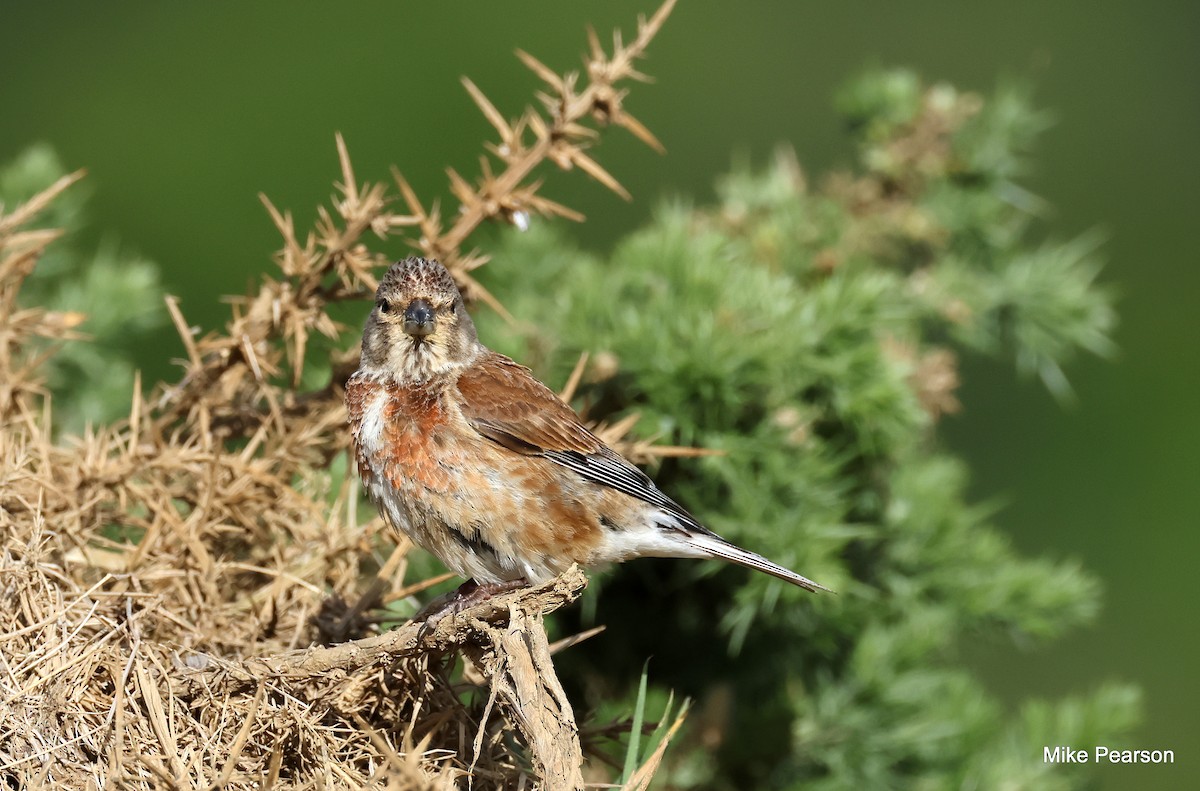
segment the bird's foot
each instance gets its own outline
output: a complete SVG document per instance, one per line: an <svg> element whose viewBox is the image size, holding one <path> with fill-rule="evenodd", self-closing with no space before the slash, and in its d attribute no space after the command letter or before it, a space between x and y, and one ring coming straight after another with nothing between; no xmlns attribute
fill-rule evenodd
<svg viewBox="0 0 1200 791"><path fill-rule="evenodd" d="M423 621L421 633L428 633L445 617L454 615L498 595L528 586L529 582L523 577L518 579L499 582L479 583L472 579L468 580L452 593L435 599L419 612L414 620Z"/></svg>

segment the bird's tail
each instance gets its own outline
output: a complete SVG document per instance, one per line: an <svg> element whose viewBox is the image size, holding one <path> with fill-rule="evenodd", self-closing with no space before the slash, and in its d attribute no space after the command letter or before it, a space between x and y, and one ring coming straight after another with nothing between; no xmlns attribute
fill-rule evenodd
<svg viewBox="0 0 1200 791"><path fill-rule="evenodd" d="M754 553L734 545L712 533L691 533L688 538L690 543L701 549L709 555L752 569L766 573L810 591L832 591L828 588Z"/></svg>

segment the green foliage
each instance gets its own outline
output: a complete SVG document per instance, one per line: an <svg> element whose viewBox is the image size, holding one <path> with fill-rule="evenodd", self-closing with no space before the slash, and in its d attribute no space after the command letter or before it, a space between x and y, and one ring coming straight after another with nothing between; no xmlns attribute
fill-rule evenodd
<svg viewBox="0 0 1200 791"><path fill-rule="evenodd" d="M484 282L524 324L515 327L482 315L481 337L535 367L549 382L563 382L581 352L604 353L609 371L586 379L580 398L598 418L640 412L639 434L722 451L724 456L665 461L653 472L659 484L719 533L829 586L838 594L814 596L765 576L714 564L643 560L601 579L603 594L586 609L610 630L584 651L565 654L595 701L629 694L644 657L655 656L653 682L698 697L710 751L676 752L672 779L682 785L711 771L716 788L993 787L1001 777L1026 788L1047 778L1040 748L1077 733L1086 745L1119 739L1136 717L1137 695L1129 687L1110 687L1082 700L1032 704L1008 718L955 653L964 640L1051 638L1088 621L1098 608L1098 583L1074 562L1019 558L982 508L965 502L966 472L934 442L937 418L954 407L955 357L964 349L1013 360L1020 371L1036 373L1058 395L1067 392L1062 366L1080 351L1106 353L1114 320L1111 294L1095 284L1094 237L1058 243L1032 241L1039 202L1014 183L1045 116L1031 110L1022 92L1003 88L992 102L895 72L863 76L840 99L861 151L861 172L830 175L816 192L786 155L764 173L738 172L721 182L715 208L665 204L650 223L602 258L578 250L551 227L506 235ZM1053 782L1073 788L1082 778L1060 772Z"/></svg>
<svg viewBox="0 0 1200 791"><path fill-rule="evenodd" d="M66 238L48 249L22 288L22 304L80 316L83 322L77 327L85 342L63 343L42 367L53 398L57 429L77 435L88 425L103 425L128 411L134 382L133 350L153 337L166 321L158 269L153 263L124 251L112 238L105 238L95 251L83 251L78 244L78 234L86 225L86 192L73 188L49 205L39 218L34 227L64 229ZM35 145L0 170L0 204L14 208L67 173L56 154L46 145Z"/></svg>
<svg viewBox="0 0 1200 791"><path fill-rule="evenodd" d="M628 782L637 768L644 761L639 748L642 728L644 720L648 678L648 667L644 666L639 682L627 747L623 770L620 781L623 785ZM666 715L661 719L666 720Z"/></svg>

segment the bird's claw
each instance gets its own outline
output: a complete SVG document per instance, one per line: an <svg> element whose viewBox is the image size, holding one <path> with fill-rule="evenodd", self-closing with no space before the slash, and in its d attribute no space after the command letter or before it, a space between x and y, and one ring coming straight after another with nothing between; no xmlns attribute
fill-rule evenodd
<svg viewBox="0 0 1200 791"><path fill-rule="evenodd" d="M529 582L523 577L515 580L481 584L472 579L468 580L452 593L433 600L418 613L414 620L422 622L417 635L418 641L423 641L444 618L458 614L497 595L529 586Z"/></svg>

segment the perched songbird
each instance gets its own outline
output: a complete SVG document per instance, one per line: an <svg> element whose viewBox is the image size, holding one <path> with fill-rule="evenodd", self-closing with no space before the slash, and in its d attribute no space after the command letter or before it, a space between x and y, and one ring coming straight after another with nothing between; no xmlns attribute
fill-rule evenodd
<svg viewBox="0 0 1200 791"><path fill-rule="evenodd" d="M450 273L436 261L413 257L393 265L379 284L374 307L365 325L360 367L347 383L346 397L361 479L387 521L469 580L462 590L474 596L545 581L577 563L586 567L646 556L724 559L772 575L809 590L825 588L758 555L733 545L704 527L640 471L589 431L571 408L532 375L529 369L483 346Z"/></svg>

